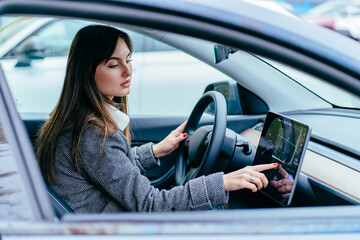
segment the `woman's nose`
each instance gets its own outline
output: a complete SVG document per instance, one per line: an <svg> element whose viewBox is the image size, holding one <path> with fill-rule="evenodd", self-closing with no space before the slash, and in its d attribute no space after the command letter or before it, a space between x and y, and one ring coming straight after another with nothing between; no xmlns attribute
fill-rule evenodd
<svg viewBox="0 0 360 240"><path fill-rule="evenodd" d="M129 64L125 64L124 67L123 76L126 77L130 75L131 75L132 71L132 67L131 63Z"/></svg>

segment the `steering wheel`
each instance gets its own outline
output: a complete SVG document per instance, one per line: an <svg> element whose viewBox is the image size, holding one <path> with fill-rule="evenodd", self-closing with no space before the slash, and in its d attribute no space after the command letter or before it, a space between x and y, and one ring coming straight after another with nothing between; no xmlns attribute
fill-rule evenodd
<svg viewBox="0 0 360 240"><path fill-rule="evenodd" d="M184 131L188 134L188 138L180 144L176 158L175 173L175 183L179 186L198 176L209 174L222 149L224 143L227 121L227 107L225 99L221 93L214 91L209 91L204 94L197 103L191 113ZM206 126L198 128L198 126L200 119L208 105L213 102L215 111L214 116L214 123L212 129Z"/></svg>

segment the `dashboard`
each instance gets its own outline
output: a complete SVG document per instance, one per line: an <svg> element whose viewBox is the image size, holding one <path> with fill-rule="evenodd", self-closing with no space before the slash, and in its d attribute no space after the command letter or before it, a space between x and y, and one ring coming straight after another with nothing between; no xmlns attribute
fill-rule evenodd
<svg viewBox="0 0 360 240"><path fill-rule="evenodd" d="M360 130L355 130L352 126L360 127L360 118L359 114L353 111L307 111L304 113L287 114L288 116L312 126L312 136L307 148L301 170L301 173L298 185L299 190L304 194L314 203L321 205L327 205L360 204L360 188L356 185L360 180L360 163L358 151L360 148L360 141L355 133L360 131ZM248 140L256 149L261 135L262 122L240 133L239 134Z"/></svg>

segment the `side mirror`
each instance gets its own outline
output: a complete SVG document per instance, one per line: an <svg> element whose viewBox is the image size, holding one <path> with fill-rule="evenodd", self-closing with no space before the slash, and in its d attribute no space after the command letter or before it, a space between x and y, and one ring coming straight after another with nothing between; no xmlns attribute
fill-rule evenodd
<svg viewBox="0 0 360 240"><path fill-rule="evenodd" d="M242 114L242 108L240 102L239 92L238 90L237 83L234 81L220 81L222 82L217 82L209 84L205 89L204 93L208 92L209 91L217 91L223 94L226 100L227 106L227 114L230 115L238 115ZM214 114L214 106L212 102L207 108L205 112L209 114Z"/></svg>
<svg viewBox="0 0 360 240"><path fill-rule="evenodd" d="M41 40L37 37L35 36L31 36L33 37L30 37L24 41L15 49L15 53L17 60L15 67L27 67L31 65L31 61L35 59L44 59L45 57L45 49L44 45Z"/></svg>

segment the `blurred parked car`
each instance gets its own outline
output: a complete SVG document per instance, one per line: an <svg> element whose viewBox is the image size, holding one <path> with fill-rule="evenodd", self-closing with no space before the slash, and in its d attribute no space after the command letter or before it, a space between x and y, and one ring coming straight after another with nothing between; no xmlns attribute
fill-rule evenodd
<svg viewBox="0 0 360 240"><path fill-rule="evenodd" d="M329 1L319 5L301 16L306 21L334 30L351 38L358 40L360 39L360 0L336 0L332 1Z"/></svg>
<svg viewBox="0 0 360 240"><path fill-rule="evenodd" d="M197 1L197 5L191 1L121 0L115 1L0 0L0 14L22 17L0 34L1 69L0 78L0 227L1 239L183 239L359 239L360 235L360 189L357 184L360 179L360 44L321 27L242 1L223 0L220 7L217 0ZM312 132L292 203L286 208L259 192L254 194L245 190L231 192L228 209L192 212L92 214L77 214L66 208L60 199L48 189L40 172L34 151L37 132L47 118L60 93L68 45L77 29L85 23L109 24L139 36L132 35L135 44L149 37L154 45L159 44L178 51L175 55L171 51L143 52L133 56L134 76L130 99L130 112L133 147L148 142L159 142L172 130L187 119L196 102L188 99L200 99L204 91L213 90L222 93L226 102L227 114L222 115L223 121L213 121L218 109L211 105L207 107L197 127L210 135L214 125L220 124L227 130L219 141L209 145L204 139L197 140L189 131L189 146L205 146L197 152L200 156L199 169L208 164L202 158L210 147L220 151L213 166L202 174L221 171L225 173L252 164L266 115L268 111L278 112L311 126ZM162 166L146 173L152 184L159 189L169 189L175 185L174 175L177 170L175 153L160 160ZM26 46L31 46L30 54L24 57ZM181 146L181 152L188 153L187 144ZM242 145L248 145L251 152L244 152ZM193 170L186 158L182 163ZM192 112L200 117L202 112L196 109Z"/></svg>
<svg viewBox="0 0 360 240"><path fill-rule="evenodd" d="M323 3L327 1L333 1L331 0L277 0L277 2L284 3L291 5L293 9L293 12L298 15L305 13L316 6Z"/></svg>

